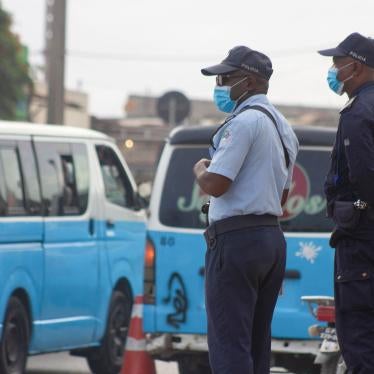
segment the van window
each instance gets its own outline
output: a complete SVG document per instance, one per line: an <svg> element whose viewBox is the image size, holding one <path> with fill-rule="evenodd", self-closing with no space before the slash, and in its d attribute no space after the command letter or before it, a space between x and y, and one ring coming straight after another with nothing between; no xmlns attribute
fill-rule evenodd
<svg viewBox="0 0 374 374"><path fill-rule="evenodd" d="M34 151L32 145L30 141L17 141L19 152L25 189L25 197L26 209L29 215L41 215L42 211L40 189L37 171L35 156Z"/></svg>
<svg viewBox="0 0 374 374"><path fill-rule="evenodd" d="M2 167L3 181L0 185L1 200L3 201L3 207L2 211L3 215L11 216L20 215L26 215L25 204L25 198L24 187L20 164L19 155L17 149L13 147L0 146L0 160Z"/></svg>
<svg viewBox="0 0 374 374"><path fill-rule="evenodd" d="M112 203L123 207L132 208L134 204L134 193L129 180L122 166L120 161L114 151L109 147L100 145L96 147L98 157L100 164L105 190L106 198Z"/></svg>
<svg viewBox="0 0 374 374"><path fill-rule="evenodd" d="M199 159L209 157L206 146L199 148L176 148L170 158L170 159L163 190L160 207L160 220L164 225L176 227L193 228L204 228L206 221L205 216L201 211L201 206L208 201L208 196L203 193L195 181L193 170L194 165Z"/></svg>
<svg viewBox="0 0 374 374"><path fill-rule="evenodd" d="M0 162L0 217L6 215L7 206L6 201L6 195L5 176L2 166L2 162Z"/></svg>
<svg viewBox="0 0 374 374"><path fill-rule="evenodd" d="M73 154L73 161L75 166L76 174L75 172L76 182L76 186L78 199L79 209L80 213L82 214L86 211L88 203L89 191L89 167L87 151L86 146L82 144L72 144Z"/></svg>
<svg viewBox="0 0 374 374"><path fill-rule="evenodd" d="M89 181L88 183L89 175L88 158L86 146L83 144L77 144L46 142L37 142L36 147L40 172L43 200L45 215L54 216L77 215L83 214L87 208L88 203Z"/></svg>
<svg viewBox="0 0 374 374"><path fill-rule="evenodd" d="M281 225L285 231L322 232L330 232L332 228L331 220L327 219L325 214L326 208L326 202L323 192L323 184L329 163L330 151L321 149L312 150L303 149L299 152L292 185L288 200L284 209L284 215L281 220ZM182 147L175 149L171 156L164 184L159 213L160 222L165 225L175 227L201 229L205 227L205 215L200 212L201 206L209 199L198 187L193 174L193 166L200 158L209 157L206 147Z"/></svg>
<svg viewBox="0 0 374 374"><path fill-rule="evenodd" d="M326 176L330 162L330 149L321 147L313 149L301 148L297 160L294 170L292 183L287 202L283 208L284 214L281 220L281 225L284 231L293 232L331 232L333 227L332 220L326 217L326 200L323 189Z"/></svg>
<svg viewBox="0 0 374 374"><path fill-rule="evenodd" d="M5 141L0 143L0 216L37 215L41 215L41 201L38 177L33 149L30 141Z"/></svg>

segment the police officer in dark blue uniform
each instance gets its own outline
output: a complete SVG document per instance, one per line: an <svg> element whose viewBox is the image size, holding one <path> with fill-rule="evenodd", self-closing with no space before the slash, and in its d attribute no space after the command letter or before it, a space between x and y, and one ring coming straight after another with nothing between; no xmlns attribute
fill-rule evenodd
<svg viewBox="0 0 374 374"><path fill-rule="evenodd" d="M201 70L203 74L216 76L216 86L214 90L214 101L218 109L230 114L223 125L218 128L212 139L210 148L211 160L203 159L197 162L194 168L197 181L203 191L211 196L209 211L209 226L205 232L207 244L205 281L209 355L211 367L214 374L269 374L271 334L270 327L273 312L285 270L285 240L278 223L278 217L282 215L281 203L285 201L291 184L293 167L298 149L297 138L284 116L267 100L268 82L273 71L270 59L262 53L243 46L239 46L230 50L229 55L219 64Z"/></svg>
<svg viewBox="0 0 374 374"><path fill-rule="evenodd" d="M325 184L325 191L328 203L328 214L337 223L329 242L335 249L335 281L336 325L340 347L349 372L353 374L374 374L374 368L374 40L363 36L358 33L352 33L335 48L319 51L321 55L333 57L333 66L329 69L327 78L330 88L339 95L347 93L349 100L342 109L335 143L332 154L330 169Z"/></svg>

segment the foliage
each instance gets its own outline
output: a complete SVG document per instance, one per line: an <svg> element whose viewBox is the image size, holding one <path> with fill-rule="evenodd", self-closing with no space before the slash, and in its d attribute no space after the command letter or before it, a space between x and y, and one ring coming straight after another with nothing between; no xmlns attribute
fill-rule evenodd
<svg viewBox="0 0 374 374"><path fill-rule="evenodd" d="M27 60L27 55L26 48L21 45L17 35L11 32L12 20L9 14L2 9L0 4L0 119L15 120L16 118L17 105L21 102L26 100L31 95L32 87L32 81L29 74L29 66Z"/></svg>

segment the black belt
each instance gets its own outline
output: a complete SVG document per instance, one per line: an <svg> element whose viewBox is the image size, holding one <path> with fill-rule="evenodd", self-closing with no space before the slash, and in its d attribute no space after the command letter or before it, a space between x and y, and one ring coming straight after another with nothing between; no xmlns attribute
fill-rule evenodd
<svg viewBox="0 0 374 374"><path fill-rule="evenodd" d="M230 217L214 222L205 230L204 235L208 242L214 238L218 235L232 231L238 230L251 227L266 226L278 226L279 224L277 216L272 215L268 214L260 215L250 214L242 215Z"/></svg>

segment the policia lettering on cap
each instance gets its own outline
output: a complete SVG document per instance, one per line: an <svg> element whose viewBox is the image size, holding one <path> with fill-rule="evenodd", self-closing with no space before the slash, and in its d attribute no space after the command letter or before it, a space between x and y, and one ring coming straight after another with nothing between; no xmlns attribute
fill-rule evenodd
<svg viewBox="0 0 374 374"><path fill-rule="evenodd" d="M210 150L211 160L203 159L195 163L194 170L197 182L202 190L211 196L209 211L209 225L204 234L207 244L205 271L205 287L208 328L208 340L210 364L214 374L268 374L270 365L271 319L285 271L286 243L277 218L282 215L282 204L286 200L292 177L292 172L298 150L297 138L285 118L268 100L266 95L273 70L271 60L262 53L240 45L230 50L228 56L219 64L201 70L203 74L216 76L216 86L214 90L214 101L218 109L229 114L226 120L212 136Z"/></svg>
<svg viewBox="0 0 374 374"><path fill-rule="evenodd" d="M374 40L353 32L335 48L319 51L320 55L332 57L333 65L328 72L328 84L333 91L341 96L345 92L350 99L340 112L340 117L336 139L332 153L330 169L326 178L325 189L328 205L328 215L337 223L329 242L335 249L335 284L336 322L339 344L349 373L362 374L374 374Z"/></svg>

